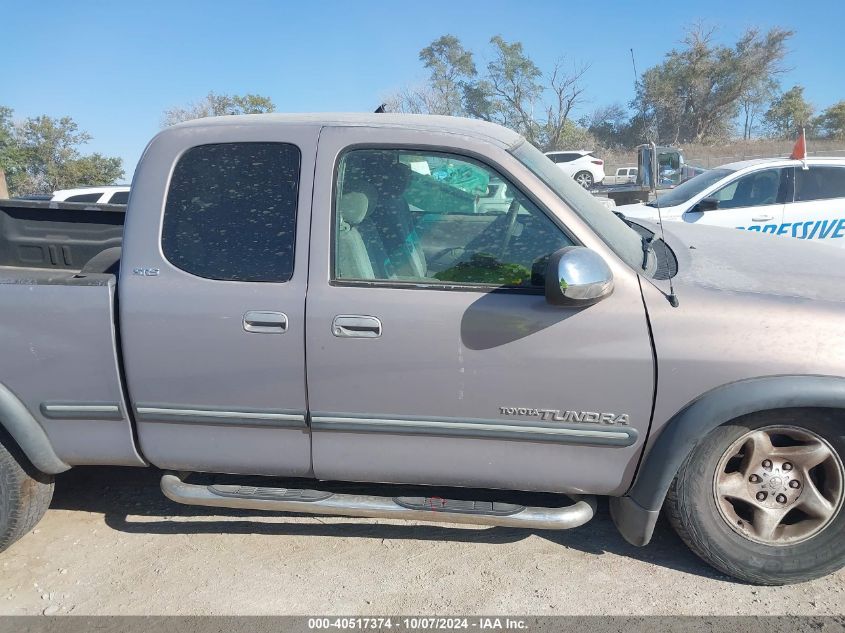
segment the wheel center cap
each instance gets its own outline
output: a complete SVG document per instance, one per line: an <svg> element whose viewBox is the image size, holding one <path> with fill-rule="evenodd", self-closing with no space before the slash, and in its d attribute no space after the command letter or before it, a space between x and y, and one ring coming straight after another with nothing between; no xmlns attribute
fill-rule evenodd
<svg viewBox="0 0 845 633"><path fill-rule="evenodd" d="M800 495L803 484L798 473L790 463L785 468L783 463L774 462L767 459L752 475L748 483L749 496L758 504L768 508L784 508L794 503Z"/></svg>

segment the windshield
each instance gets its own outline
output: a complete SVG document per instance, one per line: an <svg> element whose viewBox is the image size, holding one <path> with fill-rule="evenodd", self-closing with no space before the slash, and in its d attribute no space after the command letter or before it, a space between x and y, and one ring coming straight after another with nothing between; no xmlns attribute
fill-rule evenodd
<svg viewBox="0 0 845 633"><path fill-rule="evenodd" d="M616 215L567 175L544 154L527 142L523 143L513 151L514 156L556 193L563 201L567 203L580 218L586 222L617 255L636 270L642 270L643 250L641 236Z"/></svg>
<svg viewBox="0 0 845 633"><path fill-rule="evenodd" d="M684 204L703 191L720 180L735 172L729 169L713 169L704 172L679 185L673 189L662 194L659 197L661 207L670 207ZM648 206L656 206L654 202L649 202Z"/></svg>

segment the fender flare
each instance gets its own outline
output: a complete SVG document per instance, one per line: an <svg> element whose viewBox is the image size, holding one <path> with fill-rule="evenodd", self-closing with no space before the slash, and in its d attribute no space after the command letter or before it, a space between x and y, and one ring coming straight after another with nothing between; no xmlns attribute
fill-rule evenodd
<svg viewBox="0 0 845 633"><path fill-rule="evenodd" d="M56 474L69 470L70 466L61 460L55 453L48 437L42 427L16 395L0 382L0 426L7 432L36 469L46 474Z"/></svg>
<svg viewBox="0 0 845 633"><path fill-rule="evenodd" d="M742 380L715 388L689 403L669 420L644 458L632 486L624 496L611 498L610 511L615 524L626 540L634 545L646 545L650 540L669 487L685 459L701 439L715 428L740 416L762 411L795 407L845 409L845 378L832 376L795 375L780 375Z"/></svg>

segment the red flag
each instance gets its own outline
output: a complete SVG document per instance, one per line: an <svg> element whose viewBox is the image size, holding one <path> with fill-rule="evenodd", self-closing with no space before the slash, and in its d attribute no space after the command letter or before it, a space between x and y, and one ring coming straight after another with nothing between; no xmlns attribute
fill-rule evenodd
<svg viewBox="0 0 845 633"><path fill-rule="evenodd" d="M792 153L790 158L794 160L806 160L806 149L805 132L803 127L802 127L793 149Z"/></svg>

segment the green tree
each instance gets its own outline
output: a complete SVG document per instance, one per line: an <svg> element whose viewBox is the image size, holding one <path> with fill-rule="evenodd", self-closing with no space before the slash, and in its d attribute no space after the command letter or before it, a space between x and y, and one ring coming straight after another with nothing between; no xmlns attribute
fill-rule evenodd
<svg viewBox="0 0 845 633"><path fill-rule="evenodd" d="M20 149L15 138L15 132L12 120L13 110L4 106L0 106L0 170L4 171L8 179L11 180L14 174L22 169L23 163Z"/></svg>
<svg viewBox="0 0 845 633"><path fill-rule="evenodd" d="M402 89L386 100L387 110L412 113L459 115L495 122L517 131L534 143L548 149L555 149L569 142L578 128L572 119L572 112L583 100L584 91L581 81L589 66L573 66L571 71L561 59L545 74L528 55L521 42L508 42L500 34L491 38L492 56L481 74L476 68L472 52L464 48L458 38L445 34L420 51L419 59L430 73L423 84Z"/></svg>
<svg viewBox="0 0 845 633"><path fill-rule="evenodd" d="M804 90L802 86L796 85L773 100L769 108L764 115L764 121L767 129L772 137L786 139L792 139L800 127L809 126L813 116L813 106L803 97Z"/></svg>
<svg viewBox="0 0 845 633"><path fill-rule="evenodd" d="M742 127L743 140L751 139L759 127L759 123L766 110L767 105L772 101L779 88L778 83L773 79L765 77L749 85L739 100L739 122Z"/></svg>
<svg viewBox="0 0 845 633"><path fill-rule="evenodd" d="M488 64L485 84L494 121L518 132L534 143L539 135L539 125L534 116L538 101L543 93L544 87L541 82L542 72L525 52L521 42L509 43L497 34L490 41L494 48L494 56Z"/></svg>
<svg viewBox="0 0 845 633"><path fill-rule="evenodd" d="M595 143L604 148L617 149L625 149L636 145L642 142L644 138L641 121L637 116L631 117L627 109L618 103L607 106L599 107L579 121L580 125L588 131Z"/></svg>
<svg viewBox="0 0 845 633"><path fill-rule="evenodd" d="M845 99L831 106L823 111L814 121L813 126L821 137L839 140L845 140Z"/></svg>
<svg viewBox="0 0 845 633"><path fill-rule="evenodd" d="M173 107L164 112L161 126L166 127L188 120L215 116L265 113L275 111L275 105L269 97L253 94L239 95L217 94L211 90L205 97L184 107Z"/></svg>
<svg viewBox="0 0 845 633"><path fill-rule="evenodd" d="M65 168L65 179L72 184L67 186L88 186L114 183L123 177L122 159L114 157L106 157L99 153L94 153L87 156L83 156L68 162Z"/></svg>
<svg viewBox="0 0 845 633"><path fill-rule="evenodd" d="M717 45L714 41L715 31L698 25L687 32L682 48L670 50L662 63L645 71L637 85L637 94L632 106L652 122L658 141L663 143L696 142L715 142L729 138L733 131L733 121L738 117L741 100L752 92L752 88L772 79L784 70L781 65L786 52L786 43L794 32L776 28L762 34L758 29L749 29L734 46Z"/></svg>
<svg viewBox="0 0 845 633"><path fill-rule="evenodd" d="M433 114L455 116L472 116L465 108L466 93L472 89L477 72L472 53L463 47L458 38L452 35L443 35L419 52L419 59L429 72L427 79L422 83L404 87L386 99L386 111L420 114Z"/></svg>
<svg viewBox="0 0 845 633"><path fill-rule="evenodd" d="M8 175L10 191L14 194L41 193L83 185L99 185L112 184L124 176L121 158L107 158L99 154L84 156L80 153L80 146L92 139L91 135L81 130L71 117L53 118L45 115L27 119L21 124L13 128L12 135L16 164Z"/></svg>
<svg viewBox="0 0 845 633"><path fill-rule="evenodd" d="M443 35L419 52L419 59L430 73L429 82L433 99L430 108L431 113L456 116L465 114L463 93L466 87L471 84L477 73L472 53L463 47L458 38L453 35Z"/></svg>

